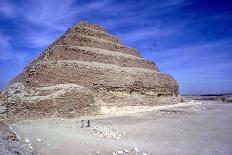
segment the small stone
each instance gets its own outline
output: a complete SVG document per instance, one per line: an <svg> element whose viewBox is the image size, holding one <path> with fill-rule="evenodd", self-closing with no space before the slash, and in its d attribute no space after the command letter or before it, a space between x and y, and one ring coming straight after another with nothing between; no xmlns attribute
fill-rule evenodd
<svg viewBox="0 0 232 155"><path fill-rule="evenodd" d="M132 151L138 153L139 151L140 150L136 147L134 147Z"/></svg>
<svg viewBox="0 0 232 155"><path fill-rule="evenodd" d="M35 140L38 142L42 142L42 140L40 139Z"/></svg>
<svg viewBox="0 0 232 155"><path fill-rule="evenodd" d="M126 149L122 151L125 153L128 153L130 151Z"/></svg>
<svg viewBox="0 0 232 155"><path fill-rule="evenodd" d="M104 135L99 134L101 135L99 135L97 136L102 138L103 136Z"/></svg>
<svg viewBox="0 0 232 155"><path fill-rule="evenodd" d="M96 154L100 154L100 151L96 151Z"/></svg>
<svg viewBox="0 0 232 155"><path fill-rule="evenodd" d="M121 151L117 151L118 154L123 154L125 152Z"/></svg>
<svg viewBox="0 0 232 155"><path fill-rule="evenodd" d="M30 145L28 145L28 148L32 149L34 148Z"/></svg>
<svg viewBox="0 0 232 155"><path fill-rule="evenodd" d="M24 141L28 143L30 142L28 138L24 138Z"/></svg>

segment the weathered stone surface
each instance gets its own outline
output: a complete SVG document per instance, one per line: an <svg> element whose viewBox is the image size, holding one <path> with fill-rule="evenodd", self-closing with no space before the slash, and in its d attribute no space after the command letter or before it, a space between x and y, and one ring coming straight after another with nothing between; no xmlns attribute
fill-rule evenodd
<svg viewBox="0 0 232 155"><path fill-rule="evenodd" d="M2 93L2 106L5 110L6 117L14 120L30 118L39 118L55 116L66 117L74 117L82 115L98 114L101 106L147 105L166 104L171 104L179 101L178 94L178 85L175 79L171 76L160 72L154 63L143 59L136 50L125 46L118 38L108 34L106 30L97 25L91 24L85 22L81 22L75 25L37 57L33 62L26 67L22 73L18 75Z"/></svg>
<svg viewBox="0 0 232 155"><path fill-rule="evenodd" d="M71 30L70 28L70 33L81 34L88 35L100 38L109 40L110 41L115 43L123 45L121 44L123 44L117 37L113 36L106 32L106 30L99 30L88 25L83 24L85 23L80 24L82 23L78 24L75 28L74 26Z"/></svg>
<svg viewBox="0 0 232 155"><path fill-rule="evenodd" d="M91 62L99 62L109 64L113 64L124 67L134 67L158 70L155 64L154 63L147 60L145 60L139 57L121 53L113 51L101 49L101 48L86 47L80 46L68 46L70 47L64 46L56 46L54 47L49 49L44 56L47 60L75 60Z"/></svg>
<svg viewBox="0 0 232 155"><path fill-rule="evenodd" d="M22 142L20 138L11 128L11 127L4 122L0 120L0 154L3 155L38 155L38 153L37 153L30 147L28 145L22 144Z"/></svg>
<svg viewBox="0 0 232 155"><path fill-rule="evenodd" d="M138 52L135 49L126 47L120 44L117 44L113 42L109 41L105 39L98 39L100 38L90 36L77 34L78 35L73 35L68 34L67 36L62 37L58 40L55 42L53 46L62 46L66 45L71 46L86 46L99 48L106 49L117 52L119 52L136 56L140 56Z"/></svg>

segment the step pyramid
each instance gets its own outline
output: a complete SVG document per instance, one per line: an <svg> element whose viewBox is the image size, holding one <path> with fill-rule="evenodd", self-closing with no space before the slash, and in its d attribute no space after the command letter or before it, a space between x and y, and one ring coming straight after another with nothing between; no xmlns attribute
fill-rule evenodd
<svg viewBox="0 0 232 155"><path fill-rule="evenodd" d="M136 49L125 46L121 40L110 34L103 28L97 25L84 22L80 22L66 31L65 34L54 42L25 68L16 78L12 80L7 88L2 92L3 104L6 108L6 114L8 118L23 118L39 118L55 116L66 117L75 117L83 115L101 114L101 107L115 107L146 105L171 104L179 101L178 94L178 82L171 76L159 71L155 63L142 58Z"/></svg>

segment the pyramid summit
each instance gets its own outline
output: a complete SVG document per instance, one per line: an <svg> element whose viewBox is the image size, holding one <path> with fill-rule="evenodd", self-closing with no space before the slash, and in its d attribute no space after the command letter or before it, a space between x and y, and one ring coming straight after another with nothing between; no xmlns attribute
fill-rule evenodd
<svg viewBox="0 0 232 155"><path fill-rule="evenodd" d="M110 34L103 28L97 25L84 22L80 22L66 31L66 33L54 42L25 68L16 78L11 81L9 85L2 93L2 104L5 108L4 115L11 119L41 118L54 116L61 117L75 117L83 115L87 115L102 114L102 108L109 108L116 107L149 105L171 104L179 102L178 93L179 89L177 81L171 76L159 71L155 63L142 58L136 49L125 46L121 40Z"/></svg>

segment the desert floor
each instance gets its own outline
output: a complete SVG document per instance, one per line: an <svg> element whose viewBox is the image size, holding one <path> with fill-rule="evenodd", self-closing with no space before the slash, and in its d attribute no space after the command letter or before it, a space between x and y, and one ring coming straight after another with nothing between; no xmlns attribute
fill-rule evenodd
<svg viewBox="0 0 232 155"><path fill-rule="evenodd" d="M126 154L163 155L173 154L194 155L204 154L213 155L215 154L232 155L232 104L220 103L206 101L202 101L203 104L178 107L174 107L147 112L125 115L114 117L110 117L91 119L91 127L82 129L80 123L80 119L56 119L58 118L40 120L22 121L12 125L12 127L21 137L25 145L32 146L34 150L44 155L70 155L101 154L105 155L128 153Z"/></svg>

